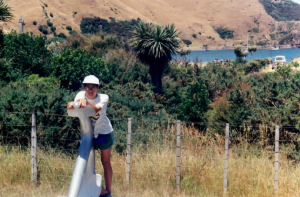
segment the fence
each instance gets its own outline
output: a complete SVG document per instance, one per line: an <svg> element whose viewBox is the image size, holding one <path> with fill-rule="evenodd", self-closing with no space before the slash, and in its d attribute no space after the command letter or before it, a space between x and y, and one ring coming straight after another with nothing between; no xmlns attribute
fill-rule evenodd
<svg viewBox="0 0 300 197"><path fill-rule="evenodd" d="M112 163L115 175L114 181L128 185L138 184L142 187L148 184L155 183L164 184L180 192L182 188L194 190L194 194L213 190L213 194L217 196L221 194L236 194L238 189L250 190L252 185L255 189L263 182L272 182L272 193L278 194L280 181L279 170L279 143L295 142L299 139L285 140L280 140L280 127L264 125L251 125L247 127L243 125L231 125L235 128L242 126L245 133L238 132L230 129L231 124L216 123L223 127L225 134L225 138L219 135L206 139L208 134L203 133L208 123L193 123L188 125L179 121L166 121L143 119L136 120L130 119L110 119L115 128L116 141L112 158ZM42 125L38 123L39 116L70 118L73 125L76 120L63 115L49 114L39 114L34 109L32 113L4 113L8 117L2 118L1 133L0 137L2 146L8 153L15 146L21 149L31 148L30 160L18 176L19 181L30 182L29 174L33 183L49 183L53 184L64 183L68 186L71 178L80 141L78 127L61 127L46 125ZM272 169L260 171L257 167L251 170L247 164L247 158L245 158L244 168L240 166L237 168L236 158L244 152L253 152L248 155L261 155L266 158L275 159ZM16 119L18 114L31 117L31 125L27 124L18 125L6 124ZM296 160L298 151L286 148L281 152L293 159L281 161L287 162ZM8 163L2 170L3 177L15 172L13 163ZM242 141L247 142L250 147L254 144L262 147L262 149L243 147ZM56 132L64 132L71 131L77 135L70 134L57 136ZM49 153L56 163L53 167L49 159ZM255 177L248 178L247 172L254 172ZM0 188L4 188L8 185L0 180ZM247 188L240 188L242 182L248 183ZM96 170L101 167L101 163L97 159ZM31 137L26 136L31 128ZM281 136L290 135L283 131ZM246 176L236 176L243 172ZM269 178L273 172L273 179ZM55 142L60 143L55 147ZM48 155L43 152L48 150ZM20 135L20 127L23 132ZM47 130L47 136L43 131ZM14 132L14 128L19 131ZM18 133L15 137L13 133ZM281 127L282 130L288 129Z"/></svg>

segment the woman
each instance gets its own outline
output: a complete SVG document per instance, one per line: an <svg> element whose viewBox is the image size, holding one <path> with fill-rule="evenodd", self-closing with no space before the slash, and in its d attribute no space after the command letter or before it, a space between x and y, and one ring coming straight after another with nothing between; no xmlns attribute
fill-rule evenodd
<svg viewBox="0 0 300 197"><path fill-rule="evenodd" d="M100 149L101 153L101 160L104 170L104 177L105 181L106 189L102 188L100 195L100 197L111 197L111 189L112 179L113 173L111 165L110 158L112 147L115 140L113 129L109 120L106 115L107 104L109 99L108 95L104 94L96 94L99 89L99 79L93 75L89 75L84 78L83 85L83 90L85 91L80 91L76 96L73 102L68 103L67 108L69 109L73 109L74 102L80 101L80 108L84 108L88 105L94 108L97 114L91 118L92 127L94 131L94 144L95 150Z"/></svg>

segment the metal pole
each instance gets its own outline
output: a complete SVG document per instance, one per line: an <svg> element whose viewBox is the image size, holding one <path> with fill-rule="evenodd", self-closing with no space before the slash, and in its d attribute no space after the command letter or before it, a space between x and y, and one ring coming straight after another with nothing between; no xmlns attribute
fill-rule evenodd
<svg viewBox="0 0 300 197"><path fill-rule="evenodd" d="M274 178L274 187L275 193L277 196L278 192L278 176L279 160L279 127L280 126L276 125L275 130L275 161L274 165L275 169Z"/></svg>
<svg viewBox="0 0 300 197"><path fill-rule="evenodd" d="M37 116L36 109L33 109L32 112L32 120L31 137L31 179L32 183L36 183L37 181L37 151L36 153L37 147L36 126L36 122Z"/></svg>
<svg viewBox="0 0 300 197"><path fill-rule="evenodd" d="M181 152L181 121L179 120L177 120L177 143L176 160L177 164L176 165L177 172L176 173L176 183L177 191L180 192L181 170L180 162Z"/></svg>
<svg viewBox="0 0 300 197"><path fill-rule="evenodd" d="M226 123L225 136L225 153L224 170L224 176L223 191L224 195L225 195L227 191L228 175L228 156L229 140L229 123Z"/></svg>
<svg viewBox="0 0 300 197"><path fill-rule="evenodd" d="M128 118L128 126L127 141L127 154L126 169L126 182L129 183L130 177L130 164L131 148L131 127L132 123L131 118Z"/></svg>

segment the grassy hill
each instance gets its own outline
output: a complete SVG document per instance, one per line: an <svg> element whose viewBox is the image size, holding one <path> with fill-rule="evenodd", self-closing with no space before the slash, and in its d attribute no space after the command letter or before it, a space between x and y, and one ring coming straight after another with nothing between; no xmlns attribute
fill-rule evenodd
<svg viewBox="0 0 300 197"><path fill-rule="evenodd" d="M181 38L192 41L192 45L201 46L207 44L211 46L221 46L235 44L246 44L247 32L250 37L250 43L273 43L271 34L277 30L278 24L265 10L262 4L257 0L217 0L213 1L207 0L188 0L184 1L180 0L155 0L151 1L139 0L85 0L29 0L25 1L17 0L7 0L7 3L12 6L15 17L10 23L3 23L4 30L9 31L13 29L17 30L19 15L22 15L25 21L25 31L31 31L35 34L41 34L38 29L39 25L46 25L49 19L56 28L57 34L62 33L69 35L69 31L65 27L70 26L75 31L80 32L80 22L83 17L91 17L98 16L105 19L113 18L116 20L129 20L139 18L146 21L163 24L175 23L176 27L182 32ZM221 28L226 30L233 33L230 37L220 35L217 30ZM293 29L298 32L300 26L298 22L293 22ZM285 23L282 28L284 30L288 28ZM37 25L33 25L33 21L37 21Z"/></svg>

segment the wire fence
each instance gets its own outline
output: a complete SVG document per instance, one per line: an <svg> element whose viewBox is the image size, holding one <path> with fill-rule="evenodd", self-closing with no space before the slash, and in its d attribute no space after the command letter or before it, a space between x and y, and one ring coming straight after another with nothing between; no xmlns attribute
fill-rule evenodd
<svg viewBox="0 0 300 197"><path fill-rule="evenodd" d="M279 192L280 175L279 171L285 172L288 168L284 168L285 164L291 166L300 160L300 150L298 149L300 137L294 133L288 133L290 128L294 131L296 127L289 126L281 127L273 125L234 125L235 129L230 129L230 124L215 123L223 127L223 135L209 135L206 131L208 123L203 122L197 123L187 123L173 120L125 119L115 119L111 118L117 142L113 145L112 162L114 173L114 181L131 186L136 185L143 187L150 184L159 185L167 185L179 191L189 189L196 193L211 189L216 196L226 193L237 195L238 190L257 190L267 184L275 194ZM36 182L40 184L63 185L70 183L80 142L80 128L77 120L64 115L56 114L45 114L37 113L36 126L31 117L32 113L16 112L0 112L4 114L0 120L0 141L1 145L0 158L4 161L0 169L1 178L0 183L0 188L13 187L19 184ZM103 174L100 154L97 154L96 163L96 173ZM21 160L12 162L14 151L18 154L22 153ZM268 168L258 165L256 161L265 159ZM57 117L48 123L45 118ZM33 127L37 130L36 136L32 136ZM294 173L300 171L297 167L291 168ZM300 183L300 178L293 180L293 184ZM22 124L18 120L18 115L23 116ZM5 180L6 176L10 176L10 185ZM36 138L36 144L32 145L32 140ZM32 155L32 150L36 151L36 155ZM286 179L283 184L288 184ZM24 114L28 120L24 120Z"/></svg>

